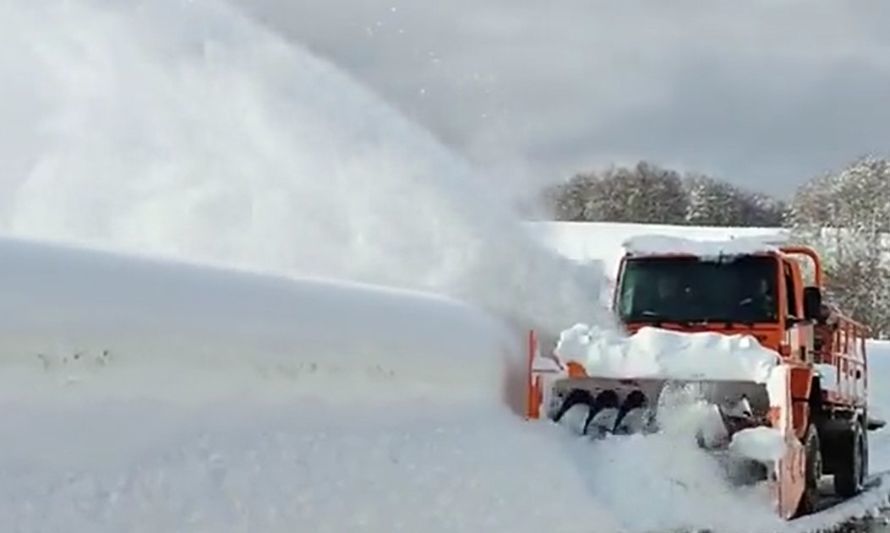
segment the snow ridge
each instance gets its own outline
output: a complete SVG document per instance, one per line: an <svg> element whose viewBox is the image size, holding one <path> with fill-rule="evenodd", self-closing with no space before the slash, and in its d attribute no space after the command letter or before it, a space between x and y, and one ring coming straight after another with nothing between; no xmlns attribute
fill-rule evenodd
<svg viewBox="0 0 890 533"><path fill-rule="evenodd" d="M781 240L774 235L752 236L723 240L695 240L677 237L658 235L643 235L634 237L625 241L624 246L628 254L636 256L655 255L690 255L705 259L719 258L723 256L746 255L775 251Z"/></svg>

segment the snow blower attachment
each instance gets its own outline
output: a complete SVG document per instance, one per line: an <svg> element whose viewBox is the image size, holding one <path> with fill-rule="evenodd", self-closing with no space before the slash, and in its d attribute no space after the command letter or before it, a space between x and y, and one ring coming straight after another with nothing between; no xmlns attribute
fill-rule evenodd
<svg viewBox="0 0 890 533"><path fill-rule="evenodd" d="M529 332L527 418L546 418L572 426L579 434L592 435L658 432L659 412L678 390L711 407L716 430L699 433L698 445L723 457L746 441L759 438L761 450L747 459L758 468L744 468L747 475L758 471L759 481L769 481L778 514L788 519L815 511L819 505L818 483L824 473L833 475L836 494L847 498L863 490L868 464L867 430L883 426L883 422L867 418L865 328L822 302L823 273L819 256L808 247L774 247L760 243L743 245L738 241L707 243L647 238L626 243L612 305L629 335L619 343L600 342L589 331L584 351L564 349L562 341L556 350L541 350L537 333ZM657 340L664 336L678 341L659 352ZM733 364L718 365L720 356L740 363L735 370L725 371ZM813 282L804 283L807 265ZM762 446L765 437L776 446Z"/></svg>

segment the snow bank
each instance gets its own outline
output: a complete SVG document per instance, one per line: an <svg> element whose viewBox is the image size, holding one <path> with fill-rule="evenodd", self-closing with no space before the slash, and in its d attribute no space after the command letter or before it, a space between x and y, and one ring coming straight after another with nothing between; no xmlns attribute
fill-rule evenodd
<svg viewBox="0 0 890 533"><path fill-rule="evenodd" d="M766 383L772 370L780 360L778 354L765 348L750 335L726 335L710 332L676 332L646 326L630 336L610 330L579 324L561 333L556 353L561 359L582 362L590 375L614 378L664 378L682 380L712 379L717 380L740 380Z"/></svg>
<svg viewBox="0 0 890 533"><path fill-rule="evenodd" d="M504 326L477 309L440 296L354 284L318 280L277 278L26 242L0 239L0 313L4 318L0 323L0 397L16 399L36 393L35 384L59 383L94 394L146 395L181 398L216 392L229 394L248 387L258 394L310 392L337 400L353 400L371 387L375 398L417 394L455 399L467 394L501 396L508 358L521 358L521 348Z"/></svg>

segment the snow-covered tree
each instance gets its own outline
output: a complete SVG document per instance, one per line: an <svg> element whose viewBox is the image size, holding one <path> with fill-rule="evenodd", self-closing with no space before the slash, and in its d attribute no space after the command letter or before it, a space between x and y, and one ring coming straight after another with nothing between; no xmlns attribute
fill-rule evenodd
<svg viewBox="0 0 890 533"><path fill-rule="evenodd" d="M799 189L792 203L789 220L797 238L820 248L825 258L829 293L842 308L870 326L875 336L890 337L890 160L869 157L858 160L839 173L817 177Z"/></svg>
<svg viewBox="0 0 890 533"><path fill-rule="evenodd" d="M742 207L742 198L739 190L727 183L702 175L697 175L687 178L686 183L688 202L686 220L690 225L723 226L741 225Z"/></svg>
<svg viewBox="0 0 890 533"><path fill-rule="evenodd" d="M646 162L641 162L632 168L611 168L602 175L603 190L604 194L591 198L592 203L591 208L595 208L598 212L609 215L608 221L672 224L682 223L686 209L686 199L681 177L677 172L665 169Z"/></svg>
<svg viewBox="0 0 890 533"><path fill-rule="evenodd" d="M599 221L720 226L751 226L774 227L782 224L785 208L783 203L767 196L742 190L728 183L698 174L682 176L677 172L643 161L632 167L616 167L576 175L566 183L547 190L544 196L556 219L575 221Z"/></svg>
<svg viewBox="0 0 890 533"><path fill-rule="evenodd" d="M777 227L785 225L789 207L786 203L771 196L760 193L756 193L744 192L741 197L741 210L739 226L760 227Z"/></svg>
<svg viewBox="0 0 890 533"><path fill-rule="evenodd" d="M786 205L780 201L763 194L746 191L726 182L702 175L692 175L686 178L686 188L688 197L686 219L689 224L711 226L744 226L775 227L783 225L784 214L787 209Z"/></svg>
<svg viewBox="0 0 890 533"><path fill-rule="evenodd" d="M686 207L686 197L681 177L677 172L664 169L646 162L641 162L631 168L612 167L605 170L578 174L567 182L546 191L545 197L557 219L575 221L603 221L676 224L684 222Z"/></svg>
<svg viewBox="0 0 890 533"><path fill-rule="evenodd" d="M578 174L565 183L547 188L544 192L544 200L552 212L555 220L572 221L587 221L585 210L585 205L594 185L595 177L589 174Z"/></svg>

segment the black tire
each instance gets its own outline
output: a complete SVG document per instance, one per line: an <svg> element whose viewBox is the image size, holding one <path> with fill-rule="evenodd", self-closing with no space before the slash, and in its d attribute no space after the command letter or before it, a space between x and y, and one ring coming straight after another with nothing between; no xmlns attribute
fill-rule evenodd
<svg viewBox="0 0 890 533"><path fill-rule="evenodd" d="M806 456L805 487L798 506L796 516L801 516L812 513L818 510L820 499L819 489L818 485L822 475L822 460L819 437L815 424L810 423L802 443L804 447Z"/></svg>
<svg viewBox="0 0 890 533"><path fill-rule="evenodd" d="M838 450L838 464L834 476L834 488L837 495L844 498L848 498L859 494L864 488L868 468L867 459L868 452L867 447L867 438L862 424L857 421L852 424L850 431L844 435L844 444Z"/></svg>

